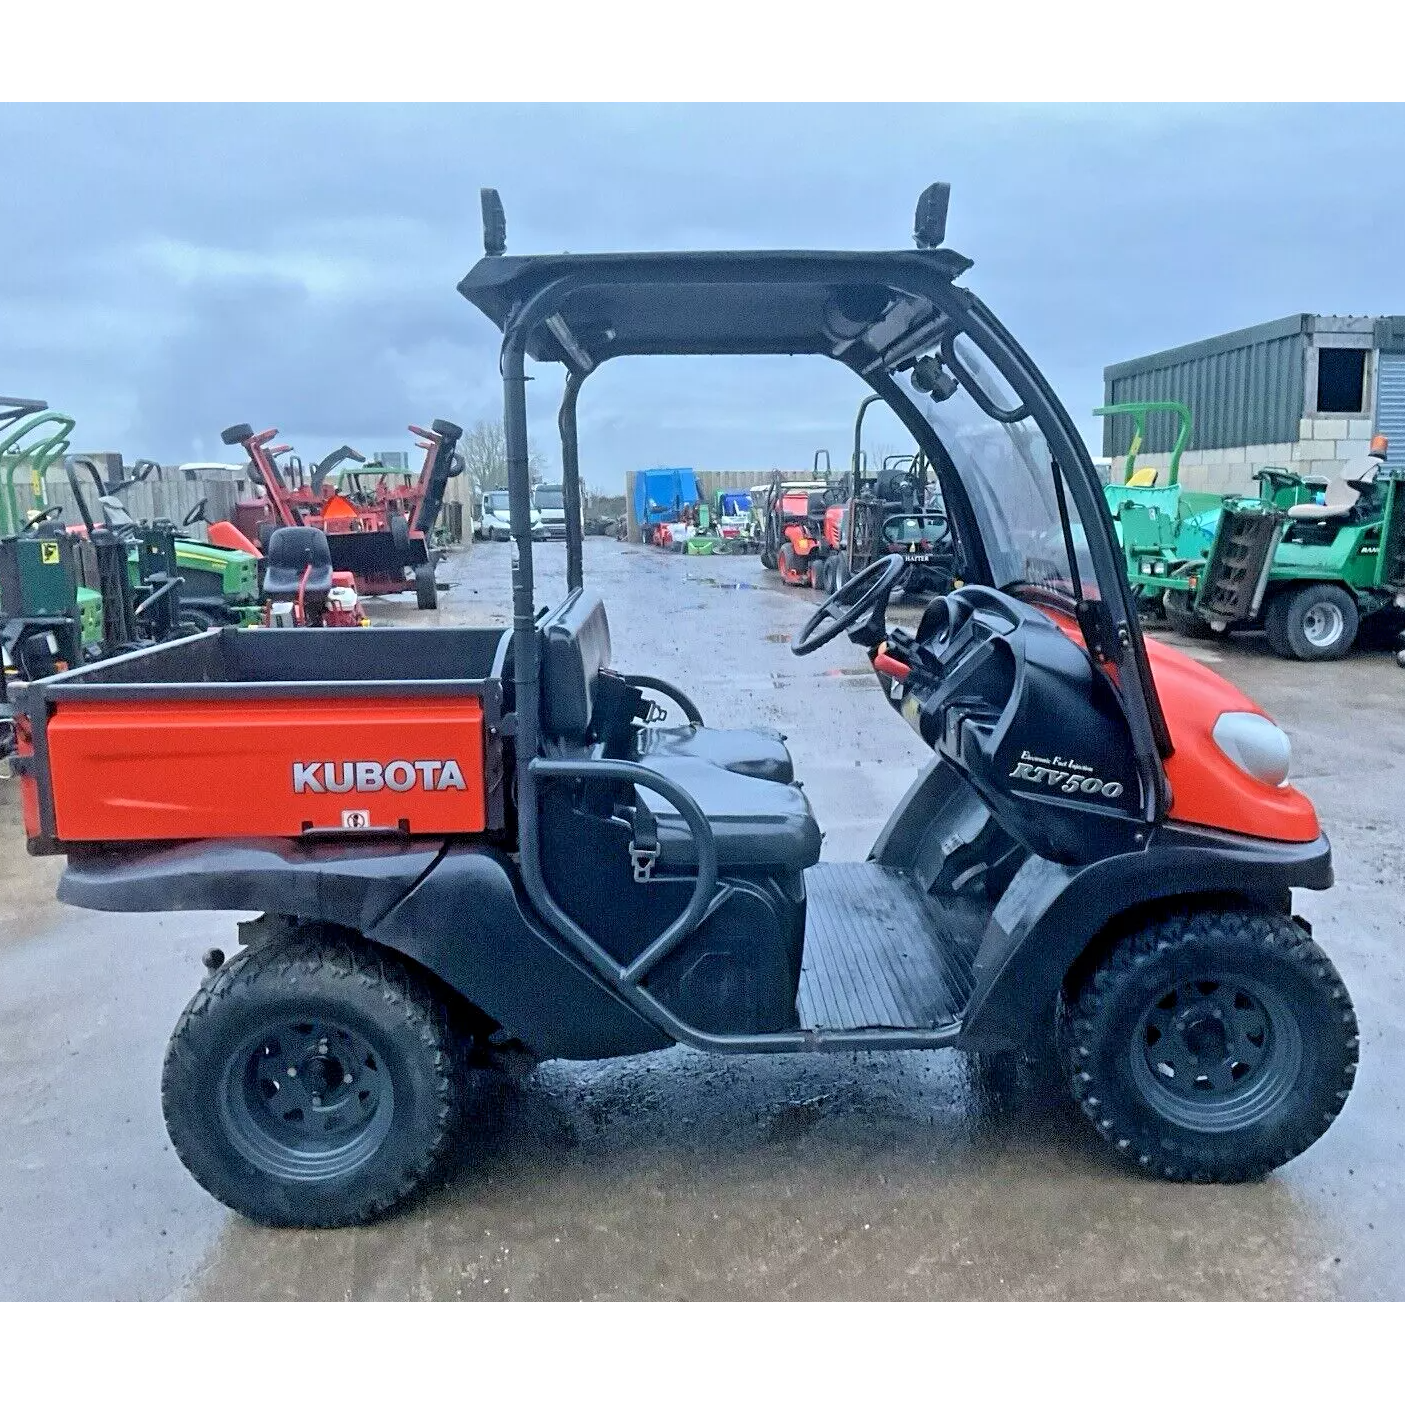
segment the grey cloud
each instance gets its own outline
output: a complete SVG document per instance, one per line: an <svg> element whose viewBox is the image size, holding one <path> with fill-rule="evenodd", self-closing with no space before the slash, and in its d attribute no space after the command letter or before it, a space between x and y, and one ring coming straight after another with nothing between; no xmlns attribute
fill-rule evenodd
<svg viewBox="0 0 1405 1405"><path fill-rule="evenodd" d="M934 177L954 182L950 242L977 260L968 281L1027 344L1094 443L1103 363L1293 311L1405 311L1405 280L1388 233L1405 213L1398 183L1383 178L1405 155L1405 123L1396 107L651 107L149 106L0 107L0 139L29 158L0 226L0 393L43 396L76 414L82 444L174 459L218 451L218 429L241 418L279 425L307 457L347 438L373 448L404 442L407 421L443 415L466 422L497 411L496 334L452 289L479 251L477 186L503 189L512 249L905 244L914 194ZM632 466L664 461L714 467L805 465L822 442L839 460L860 389L832 367L680 363L609 368L581 401L585 473L605 485ZM549 448L559 374L547 367L533 386L533 433Z"/></svg>

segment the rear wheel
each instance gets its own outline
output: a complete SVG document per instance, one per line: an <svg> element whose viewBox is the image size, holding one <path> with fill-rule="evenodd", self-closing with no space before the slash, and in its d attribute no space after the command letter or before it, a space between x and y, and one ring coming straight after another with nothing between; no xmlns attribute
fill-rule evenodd
<svg viewBox="0 0 1405 1405"><path fill-rule="evenodd" d="M332 1227L368 1221L386 1212L434 1177L446 1163L461 1114L464 1085L460 1040L441 1001L415 973L378 948L356 940L302 938L252 947L235 957L206 982L181 1017L168 1047L162 1078L163 1109L173 1146L191 1174L214 1197L254 1221L279 1226Z"/></svg>
<svg viewBox="0 0 1405 1405"><path fill-rule="evenodd" d="M430 562L417 568L414 577L417 608L421 610L436 610L438 605L436 576L434 563Z"/></svg>
<svg viewBox="0 0 1405 1405"><path fill-rule="evenodd" d="M1282 657L1308 661L1334 660L1345 656L1354 642L1359 626L1359 611L1350 593L1336 585L1324 583L1279 593L1271 599L1265 613L1265 628L1271 647Z"/></svg>
<svg viewBox="0 0 1405 1405"><path fill-rule="evenodd" d="M1177 635L1190 639L1209 639L1213 632L1207 622L1186 605L1188 598L1168 589L1163 594L1163 610L1168 624Z"/></svg>
<svg viewBox="0 0 1405 1405"><path fill-rule="evenodd" d="M1170 915L1124 938L1064 997L1058 1039L1076 1101L1107 1143L1151 1174L1174 1180L1233 1182L1261 1177L1307 1149L1333 1121L1352 1089L1358 1054L1357 1023L1348 993L1330 960L1295 922L1280 913L1237 908Z"/></svg>

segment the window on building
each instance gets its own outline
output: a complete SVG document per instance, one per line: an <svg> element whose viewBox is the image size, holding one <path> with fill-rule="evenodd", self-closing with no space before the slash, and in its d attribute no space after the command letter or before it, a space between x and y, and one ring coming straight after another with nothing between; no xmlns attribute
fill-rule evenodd
<svg viewBox="0 0 1405 1405"><path fill-rule="evenodd" d="M1317 412L1343 414L1361 414L1363 410L1366 358L1367 352L1363 349L1321 348L1318 352L1318 372L1316 406Z"/></svg>

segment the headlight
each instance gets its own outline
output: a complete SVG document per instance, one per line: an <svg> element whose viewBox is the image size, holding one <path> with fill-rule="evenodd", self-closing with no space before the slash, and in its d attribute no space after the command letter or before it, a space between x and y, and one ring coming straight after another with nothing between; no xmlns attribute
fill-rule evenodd
<svg viewBox="0 0 1405 1405"><path fill-rule="evenodd" d="M1218 718L1212 732L1214 740L1224 754L1246 773L1265 784L1278 787L1286 784L1291 764L1291 744L1287 734L1262 714L1242 712L1225 712Z"/></svg>

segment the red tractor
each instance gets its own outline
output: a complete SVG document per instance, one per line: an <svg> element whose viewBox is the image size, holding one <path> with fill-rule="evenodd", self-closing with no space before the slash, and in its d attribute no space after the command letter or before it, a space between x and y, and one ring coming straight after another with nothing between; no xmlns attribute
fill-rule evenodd
<svg viewBox="0 0 1405 1405"><path fill-rule="evenodd" d="M255 433L249 424L234 425L221 433L226 445L240 444L250 457L249 478L262 492L262 498L237 504L236 525L248 536L257 536L263 546L277 527L315 526L327 535L335 571L352 573L358 596L393 594L414 588L419 609L437 609L436 554L432 547L433 532L448 480L462 471L462 461L455 452L462 430L450 422L436 418L429 430L410 425L426 455L423 469L412 485L394 487L383 479L372 491L342 490L332 471L345 461L366 462L358 452L346 444L316 465L305 480L300 461L292 459L284 469L276 461L288 446L268 447L277 429Z"/></svg>

